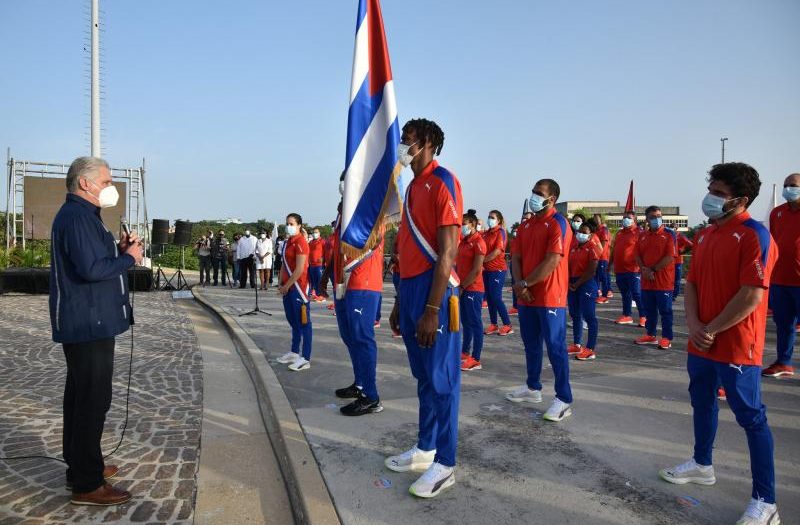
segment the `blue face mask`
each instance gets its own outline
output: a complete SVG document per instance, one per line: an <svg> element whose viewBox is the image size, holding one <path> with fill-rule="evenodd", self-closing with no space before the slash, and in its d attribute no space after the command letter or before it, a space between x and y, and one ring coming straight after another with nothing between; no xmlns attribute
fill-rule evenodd
<svg viewBox="0 0 800 525"><path fill-rule="evenodd" d="M800 187L787 186L783 188L782 195L784 199L788 202L797 202L800 198Z"/></svg>
<svg viewBox="0 0 800 525"><path fill-rule="evenodd" d="M723 208L728 201L724 198L713 195L709 193L703 198L702 205L702 211L708 218L713 220L721 218L726 215L726 213Z"/></svg>
<svg viewBox="0 0 800 525"><path fill-rule="evenodd" d="M287 225L286 228L286 232L289 237L294 236L298 233L298 229L296 225Z"/></svg>
<svg viewBox="0 0 800 525"><path fill-rule="evenodd" d="M465 238L471 234L471 228L467 225L462 225L462 230L461 228L462 234Z"/></svg>
<svg viewBox="0 0 800 525"><path fill-rule="evenodd" d="M529 200L529 206L531 210L535 213L539 212L545 208L545 201L548 200L538 194L533 193Z"/></svg>
<svg viewBox="0 0 800 525"><path fill-rule="evenodd" d="M577 239L580 244L584 244L585 243L590 239L591 235L592 234L582 233L577 233L576 236Z"/></svg>
<svg viewBox="0 0 800 525"><path fill-rule="evenodd" d="M632 219L628 217L624 217L622 221L622 224L624 228L628 228L633 225L633 221Z"/></svg>
<svg viewBox="0 0 800 525"><path fill-rule="evenodd" d="M651 228L656 229L660 228L662 226L663 222L662 218L660 217L656 217L649 219L648 222Z"/></svg>
<svg viewBox="0 0 800 525"><path fill-rule="evenodd" d="M488 218L487 223L489 227L489 228L493 228L498 225L498 220L494 218Z"/></svg>
<svg viewBox="0 0 800 525"><path fill-rule="evenodd" d="M576 231L579 229L582 224L582 222L580 221L573 221L572 224L573 230Z"/></svg>

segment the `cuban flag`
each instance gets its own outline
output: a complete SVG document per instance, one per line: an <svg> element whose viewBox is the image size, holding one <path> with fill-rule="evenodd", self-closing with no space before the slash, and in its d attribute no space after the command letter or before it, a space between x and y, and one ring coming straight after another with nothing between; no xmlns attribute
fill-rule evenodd
<svg viewBox="0 0 800 525"><path fill-rule="evenodd" d="M389 54L383 24L379 0L359 0L347 130L345 177L341 223L341 242L343 251L351 255L359 255L372 248L378 240L385 215L399 215L404 187L400 181L402 166L398 163L397 148L400 141L400 131Z"/></svg>

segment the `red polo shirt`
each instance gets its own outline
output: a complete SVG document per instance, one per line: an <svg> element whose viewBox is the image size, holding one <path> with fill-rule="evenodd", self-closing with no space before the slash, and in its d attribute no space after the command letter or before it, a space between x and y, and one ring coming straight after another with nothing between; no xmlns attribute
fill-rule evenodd
<svg viewBox="0 0 800 525"><path fill-rule="evenodd" d="M487 253L487 246L480 232L474 232L462 240L459 245L456 263L456 270L459 278L462 283L472 269L475 257L481 255L485 256ZM464 291L473 291L484 292L484 284L480 271L474 282L468 287L464 288Z"/></svg>
<svg viewBox="0 0 800 525"><path fill-rule="evenodd" d="M518 231L518 246L521 262L523 279L531 273L544 259L547 254L556 253L562 256L556 269L544 280L529 287L532 299L529 303L518 296L518 303L525 306L548 307L565 307L568 289L568 249L572 241L572 231L566 219L561 215L555 212L555 208L550 208L541 216L536 215L521 225Z"/></svg>
<svg viewBox="0 0 800 525"><path fill-rule="evenodd" d="M602 244L602 251L599 260L608 261L610 257L610 232L607 226L605 224L598 226L596 234L599 240Z"/></svg>
<svg viewBox="0 0 800 525"><path fill-rule="evenodd" d="M579 277L585 272L588 265L593 261L598 261L602 250L598 244L593 243L591 239L582 244L574 242L569 255L569 273L571 278Z"/></svg>
<svg viewBox="0 0 800 525"><path fill-rule="evenodd" d="M675 264L683 264L684 260L684 255L685 251L692 248L693 244L684 234L675 230L676 239L677 245L676 251Z"/></svg>
<svg viewBox="0 0 800 525"><path fill-rule="evenodd" d="M449 226L462 226L463 204L460 182L454 175L433 160L420 174L415 176L409 186L407 199L397 239L401 278L405 279L415 277L433 268L433 264L420 243L423 239L436 254L439 252L437 232L440 227ZM417 233L422 239L416 239L405 213L409 213L417 229Z"/></svg>
<svg viewBox="0 0 800 525"><path fill-rule="evenodd" d="M312 240L308 243L309 247L310 257L309 265L312 267L318 267L324 265L324 246L325 242L322 238Z"/></svg>
<svg viewBox="0 0 800 525"><path fill-rule="evenodd" d="M282 264L281 273L281 284L285 284L288 280L291 274L295 270L296 260L297 256L302 254L306 255L303 271L297 282L303 291L307 290L308 285L309 249L309 245L302 235L298 234L290 237L285 241L283 259L287 264Z"/></svg>
<svg viewBox="0 0 800 525"><path fill-rule="evenodd" d="M641 279L641 288L645 290L668 291L674 290L674 272L675 240L672 234L662 225L658 230L654 231L648 228L640 238L637 245L637 253L646 267L653 267L664 257L669 256L673 258L667 266L656 272L654 280Z"/></svg>
<svg viewBox="0 0 800 525"><path fill-rule="evenodd" d="M779 252L779 256L772 277L772 283L785 286L800 286L800 208L793 210L787 202L773 209L770 215L769 227L771 235L775 239Z"/></svg>
<svg viewBox="0 0 800 525"><path fill-rule="evenodd" d="M744 286L754 286L766 289L761 303L750 315L729 329L717 334L714 342L708 352L699 352L690 341L688 348L689 353L724 363L761 366L764 346L768 300L767 290L778 253L773 239L765 227L745 212L732 218L720 227L713 225L706 228L697 235L687 281L693 283L697 291L698 316L701 323L707 324L717 317L736 294Z"/></svg>
<svg viewBox="0 0 800 525"><path fill-rule="evenodd" d="M630 227L621 229L616 233L614 242L613 253L613 267L615 274L626 273L637 273L641 271L636 261L637 248L639 239L642 233L635 224Z"/></svg>
<svg viewBox="0 0 800 525"><path fill-rule="evenodd" d="M503 271L507 270L505 255L507 240L507 232L501 225L490 229L483 234L487 254L495 250L499 250L500 254L491 261L485 262L483 266L485 271Z"/></svg>
<svg viewBox="0 0 800 525"><path fill-rule="evenodd" d="M384 242L383 237L380 242L374 247L369 257L364 258L362 262L354 267L347 282L347 290L361 290L383 292L383 268ZM339 232L338 227L330 237L333 269L332 274L334 283L338 283L338 272L343 272L346 265L353 261L339 251Z"/></svg>

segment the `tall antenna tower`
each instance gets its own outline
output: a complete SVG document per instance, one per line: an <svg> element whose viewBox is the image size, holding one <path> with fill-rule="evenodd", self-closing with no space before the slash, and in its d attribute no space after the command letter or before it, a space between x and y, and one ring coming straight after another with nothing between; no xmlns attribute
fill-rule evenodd
<svg viewBox="0 0 800 525"><path fill-rule="evenodd" d="M96 157L101 157L100 116L100 60L99 37L100 30L99 25L99 0L91 0L91 90L90 94L91 102L91 156Z"/></svg>

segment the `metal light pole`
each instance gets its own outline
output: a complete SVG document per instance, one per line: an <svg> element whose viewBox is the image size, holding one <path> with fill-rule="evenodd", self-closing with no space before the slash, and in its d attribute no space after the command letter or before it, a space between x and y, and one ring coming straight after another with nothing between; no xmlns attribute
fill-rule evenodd
<svg viewBox="0 0 800 525"><path fill-rule="evenodd" d="M99 0L91 0L91 90L90 94L91 102L91 156L96 157L101 157L100 122L100 61L99 38Z"/></svg>
<svg viewBox="0 0 800 525"><path fill-rule="evenodd" d="M726 137L720 139L721 143L721 163L725 163L725 142L729 139Z"/></svg>

